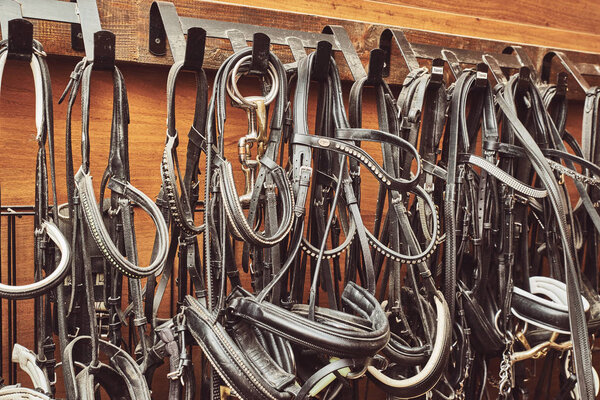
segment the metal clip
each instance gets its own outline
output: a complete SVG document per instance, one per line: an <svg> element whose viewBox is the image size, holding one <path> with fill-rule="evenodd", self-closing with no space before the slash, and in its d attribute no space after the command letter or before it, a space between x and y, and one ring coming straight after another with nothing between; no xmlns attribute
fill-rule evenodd
<svg viewBox="0 0 600 400"><path fill-rule="evenodd" d="M242 170L245 176L245 189L244 193L239 199L243 208L249 207L253 189L255 176L259 161L266 149L267 139L267 118L265 97L250 97L246 99L251 101L252 107L245 104L235 105L246 110L248 119L248 133L238 141L238 155ZM256 158L252 159L252 148L255 142L257 145Z"/></svg>

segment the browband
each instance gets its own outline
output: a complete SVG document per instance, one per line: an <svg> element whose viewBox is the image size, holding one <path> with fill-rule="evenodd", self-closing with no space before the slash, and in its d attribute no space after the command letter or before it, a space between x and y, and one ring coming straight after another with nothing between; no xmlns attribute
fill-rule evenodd
<svg viewBox="0 0 600 400"><path fill-rule="evenodd" d="M177 77L184 66L184 61L176 63L171 67L167 82L167 131L165 147L161 165L162 179L168 202L171 216L179 228L188 235L196 235L204 231L204 226L195 226L192 211L195 204L192 204L192 177L198 168L201 145L198 140L202 141L202 133L196 134L197 129L202 129L206 119L206 106L207 100L206 85L206 76L203 70L195 71L197 93L195 106L194 121L189 133L188 152L187 150L185 178L181 178L177 156L178 134L175 124L175 89ZM181 190L181 196L177 189L177 180Z"/></svg>

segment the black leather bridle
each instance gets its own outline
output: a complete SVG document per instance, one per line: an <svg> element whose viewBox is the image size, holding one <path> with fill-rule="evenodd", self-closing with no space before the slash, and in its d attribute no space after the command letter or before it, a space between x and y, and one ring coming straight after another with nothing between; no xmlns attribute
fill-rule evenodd
<svg viewBox="0 0 600 400"><path fill-rule="evenodd" d="M69 272L71 249L67 240L58 227L57 198L55 165L54 133L52 99L49 69L46 62L46 56L40 43L34 40L30 64L34 79L36 102L36 140L38 145L36 161L34 218L34 283L22 285L14 285L0 284L0 297L14 300L35 298L35 325L38 329L36 346L37 362L47 381L52 387L40 387L40 391L46 395L51 397L56 381L55 371L54 340L52 334L52 323L53 316L51 308L50 295L53 291L64 279ZM5 40L0 43L0 81L8 58L8 44ZM51 195L54 206L49 206L49 195ZM57 249L60 253L60 257L55 253ZM49 157L50 172L47 165ZM15 347L13 354L18 351ZM10 396L6 392L3 396Z"/></svg>

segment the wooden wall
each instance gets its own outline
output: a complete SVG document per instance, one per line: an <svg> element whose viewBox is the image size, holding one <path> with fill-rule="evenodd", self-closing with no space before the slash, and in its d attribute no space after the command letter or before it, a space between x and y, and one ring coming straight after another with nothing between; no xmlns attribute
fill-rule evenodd
<svg viewBox="0 0 600 400"><path fill-rule="evenodd" d="M497 50L510 43L525 43L600 53L600 7L591 0L569 0L551 6L540 0L513 2L485 0L477 2L404 0L286 1L263 0L256 2L225 0L221 3L178 0L174 2L182 15L207 17L207 9L218 18L256 23L258 17L264 23L291 28L299 24L307 30L319 31L324 24L339 18L361 22L344 22L353 38L364 61L371 47L376 45L375 34L383 28L374 24L387 24L412 28L411 36L425 41L432 36L417 29L494 39L500 42L487 42ZM159 165L164 142L166 110L165 87L170 57L157 57L147 53L147 35L149 0L98 0L103 25L117 34L117 54L127 85L131 110L130 149L132 183L151 197L155 197L160 187ZM28 65L11 61L4 73L0 103L0 183L2 205L34 204L34 191L36 142L35 137L33 84ZM66 104L59 105L55 102L67 83L71 71L80 56L68 48L69 27L47 22L35 23L35 36L40 38L50 54L49 63L53 85L58 196L59 203L67 201L64 175L65 121ZM109 73L98 73L94 78L92 94L92 172L97 187L107 159L112 105L112 87ZM18 283L30 282L32 273L32 219L24 216L17 224L17 252ZM194 93L193 76L184 73L177 90L177 107L178 126L184 134L192 119ZM33 349L32 301L23 301L18 304L19 342ZM234 160L236 140L246 132L245 113L232 111L227 121L227 142ZM148 261L154 235L149 219L140 215L136 221L141 260ZM377 127L372 93L368 92L363 119L365 127ZM569 129L576 134L580 129L581 105L575 100L571 105ZM75 166L80 162L79 143L80 112L77 105L73 122L74 136ZM211 48L209 67L214 68L228 53L226 44L220 42L217 48ZM2 242L1 278L6 282L6 218L2 218L1 234ZM446 38L455 46L478 47L480 43L470 39L460 39L440 35L435 37L436 42ZM368 195L363 197L363 209L367 219L372 218L374 202ZM159 380L160 384L155 386L155 398L162 399L166 394L166 380ZM365 193L375 193L373 180L365 179ZM2 323L5 332L7 326L6 301L2 301L3 306ZM5 343L3 350L5 377L9 350ZM597 55L578 55L581 60L600 59ZM539 61L543 48L534 50L534 60ZM268 11L237 7L241 5L272 9ZM275 10L282 10L300 14L282 14ZM351 84L345 83L345 99ZM403 72L399 70L395 78L401 80ZM179 149L186 148L184 138ZM210 83L214 72L209 72Z"/></svg>
<svg viewBox="0 0 600 400"><path fill-rule="evenodd" d="M366 64L370 50L377 46L380 32L386 27L403 27L409 41L499 53L509 44L525 44L530 56L538 66L545 53L550 49L575 50L567 53L576 62L600 63L600 28L596 25L598 9L593 0L569 0L552 4L539 0L510 1L486 0L475 2L445 0L436 2L417 0L314 0L283 1L265 0L256 1L238 0L210 1L186 0L174 0L179 16L204 18L272 26L291 30L298 29L310 32L319 32L328 24L342 25L348 32L362 61ZM116 34L116 58L121 61L169 65L173 63L169 51L166 56L151 55L148 48L149 11L153 0L98 0L102 27ZM34 24L34 33L49 53L81 57L81 53L73 51L70 46L70 27L66 24L37 20ZM211 39L208 43L210 51L205 54L205 67L216 69L229 53L231 47L225 41ZM401 83L406 72L402 62L396 61L392 66L391 82ZM349 70L340 61L342 79L350 79ZM278 54L286 62L292 58L290 52L278 50ZM593 73L600 76L600 67Z"/></svg>

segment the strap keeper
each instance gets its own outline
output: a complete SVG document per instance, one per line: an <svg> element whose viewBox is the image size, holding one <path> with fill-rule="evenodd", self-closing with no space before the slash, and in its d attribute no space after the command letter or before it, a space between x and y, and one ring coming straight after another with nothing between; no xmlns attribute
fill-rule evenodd
<svg viewBox="0 0 600 400"><path fill-rule="evenodd" d="M300 169L299 185L302 186L308 187L310 184L310 178L312 174L312 168L307 166L301 166Z"/></svg>
<svg viewBox="0 0 600 400"><path fill-rule="evenodd" d="M45 360L40 359L40 357L36 357L37 359L37 364L45 368L54 368L56 365L57 364L56 359L52 358L48 359L43 359Z"/></svg>
<svg viewBox="0 0 600 400"><path fill-rule="evenodd" d="M193 126L191 126L190 130L188 133L188 139L198 148L202 148L204 144L204 136L202 136L198 130Z"/></svg>
<svg viewBox="0 0 600 400"><path fill-rule="evenodd" d="M196 298L201 299L206 297L207 295L207 291L204 289L196 289L195 292Z"/></svg>
<svg viewBox="0 0 600 400"><path fill-rule="evenodd" d="M349 175L353 178L359 181L360 183L360 175L361 177L360 168L360 164L356 170L351 169L349 172Z"/></svg>
<svg viewBox="0 0 600 400"><path fill-rule="evenodd" d="M260 163L270 171L272 171L281 166L279 166L279 165L272 160L266 157L262 157L260 160Z"/></svg>
<svg viewBox="0 0 600 400"><path fill-rule="evenodd" d="M121 301L121 297L119 296L115 297L108 297L107 301L105 302L110 306L115 306L119 305Z"/></svg>
<svg viewBox="0 0 600 400"><path fill-rule="evenodd" d="M110 332L111 331L115 331L119 330L122 326L122 324L119 320L118 322L112 322L108 324Z"/></svg>
<svg viewBox="0 0 600 400"><path fill-rule="evenodd" d="M370 364L376 368L376 369L383 370L387 368L389 364L388 360L387 359L377 355L375 357L370 360Z"/></svg>
<svg viewBox="0 0 600 400"><path fill-rule="evenodd" d="M76 69L72 71L70 75L70 79L71 79L75 81L79 80L79 79L81 76L81 71L77 69Z"/></svg>
<svg viewBox="0 0 600 400"><path fill-rule="evenodd" d="M169 356L167 350L167 346L165 342L161 340L148 350L148 360L150 360L149 365L157 364L162 362L165 357Z"/></svg>
<svg viewBox="0 0 600 400"><path fill-rule="evenodd" d="M498 141L490 140L484 140L482 143L483 150L496 151L500 148L500 145Z"/></svg>
<svg viewBox="0 0 600 400"><path fill-rule="evenodd" d="M113 177L112 176L108 184L108 188L115 192L124 196L128 195L127 194L127 183Z"/></svg>
<svg viewBox="0 0 600 400"><path fill-rule="evenodd" d="M239 276L239 272L236 270L229 270L231 271L226 271L226 274L229 278L233 278Z"/></svg>
<svg viewBox="0 0 600 400"><path fill-rule="evenodd" d="M347 205L356 204L358 203L356 196L352 187L352 182L350 179L346 179L343 183L344 188L344 192L346 199Z"/></svg>
<svg viewBox="0 0 600 400"><path fill-rule="evenodd" d="M431 271L428 269L420 272L420 276L425 279L428 279L432 277Z"/></svg>
<svg viewBox="0 0 600 400"><path fill-rule="evenodd" d="M186 354L186 355L180 358L180 365L185 366L192 366L192 360L190 356Z"/></svg>
<svg viewBox="0 0 600 400"><path fill-rule="evenodd" d="M300 169L298 184L298 191L296 201L294 207L294 212L297 217L301 217L305 212L305 208L306 198L308 194L308 190L310 185L310 178L312 174L312 168L307 166L301 166Z"/></svg>
<svg viewBox="0 0 600 400"><path fill-rule="evenodd" d="M45 353L50 352L54 352L56 348L56 346L54 342L52 341L48 341L42 345L42 347Z"/></svg>
<svg viewBox="0 0 600 400"><path fill-rule="evenodd" d="M164 207L168 206L168 201L163 198L163 197L159 195L156 200L155 203L158 207Z"/></svg>
<svg viewBox="0 0 600 400"><path fill-rule="evenodd" d="M278 140L281 136L280 132L282 132L282 128L280 127L274 128L276 127L271 127L268 143L269 144L274 144L278 143Z"/></svg>
<svg viewBox="0 0 600 400"><path fill-rule="evenodd" d="M147 324L147 320L145 316L144 317L136 318L134 318L133 323L134 321L134 326L140 326L145 325Z"/></svg>

